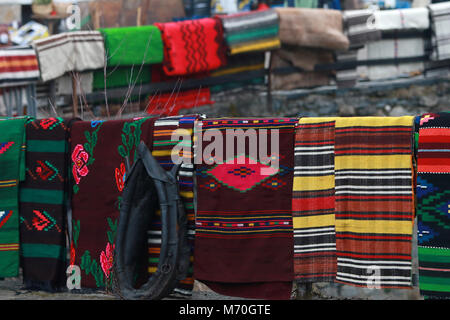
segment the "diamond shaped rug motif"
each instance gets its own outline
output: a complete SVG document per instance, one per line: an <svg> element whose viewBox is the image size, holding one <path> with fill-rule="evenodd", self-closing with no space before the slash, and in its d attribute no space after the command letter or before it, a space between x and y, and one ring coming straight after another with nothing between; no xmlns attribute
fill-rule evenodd
<svg viewBox="0 0 450 320"><path fill-rule="evenodd" d="M214 167L206 172L209 175L213 177L222 184L234 190L241 192L246 192L250 190L272 176L278 173L278 169L254 160L249 157L244 155L241 155L226 161L222 164L218 164Z"/></svg>

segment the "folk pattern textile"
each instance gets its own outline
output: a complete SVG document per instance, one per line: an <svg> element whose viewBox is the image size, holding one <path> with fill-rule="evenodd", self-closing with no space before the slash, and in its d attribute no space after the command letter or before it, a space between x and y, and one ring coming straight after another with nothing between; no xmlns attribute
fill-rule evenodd
<svg viewBox="0 0 450 320"><path fill-rule="evenodd" d="M425 114L420 118L418 139L417 198L418 235L419 279L420 292L424 297L434 299L443 298L448 299L450 295L450 282L449 278L450 262L450 225L449 221L450 203L449 177L450 171L449 151L450 137L450 113L438 113L436 114Z"/></svg>
<svg viewBox="0 0 450 320"><path fill-rule="evenodd" d="M295 277L298 282L316 282L335 281L337 264L336 255L335 215L335 202L334 155L335 121L323 121L318 118L301 118L299 126L296 130L295 149L295 159L293 193L292 205L294 229L294 267Z"/></svg>
<svg viewBox="0 0 450 320"><path fill-rule="evenodd" d="M293 269L292 185L293 178L294 146L294 127L299 120L289 118L267 119L223 119L202 120L202 135L213 135L218 138L222 137L224 144L217 143L212 145L206 143L207 137L197 139L195 150L197 156L202 155L202 164L197 167L197 206L194 263L194 278L203 282L213 290L226 295L254 298L289 299L294 276ZM224 143L229 138L238 140L234 146ZM269 159L279 159L279 166L275 166ZM260 153L259 157L254 155L254 151ZM278 150L276 145L279 141ZM215 146L214 150L208 153Z"/></svg>

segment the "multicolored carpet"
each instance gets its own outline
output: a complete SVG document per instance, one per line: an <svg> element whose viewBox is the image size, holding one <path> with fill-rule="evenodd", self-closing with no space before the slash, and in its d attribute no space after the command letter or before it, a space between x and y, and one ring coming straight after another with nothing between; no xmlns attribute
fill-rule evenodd
<svg viewBox="0 0 450 320"><path fill-rule="evenodd" d="M151 151L153 146L153 126L155 119L145 118L135 118L126 120L94 121L80 121L73 124L71 136L72 140L70 152L73 188L72 205L72 229L71 263L81 267L81 288L111 288L113 277L111 273L112 269L115 238L126 171L126 159L128 158L131 165L136 157L136 148L143 140ZM142 273L147 274L147 265L141 265Z"/></svg>
<svg viewBox="0 0 450 320"><path fill-rule="evenodd" d="M70 125L73 121L65 121L61 118L50 118L29 122L26 127L27 144L26 153L26 180L20 184L20 232L21 246L20 251L24 282L26 287L32 289L54 291L65 287L66 281L67 252L66 247L66 211L68 166L68 149Z"/></svg>
<svg viewBox="0 0 450 320"><path fill-rule="evenodd" d="M417 189L418 245L419 271L419 286L421 294L427 298L437 299L450 298L450 205L449 175L450 171L450 113L438 113L436 114L425 114L420 118L418 146Z"/></svg>
<svg viewBox="0 0 450 320"><path fill-rule="evenodd" d="M202 155L202 163L197 168L197 207L194 264L194 278L204 283L216 292L227 295L251 298L278 299L289 299L294 278L292 215L292 190L294 155L294 128L299 120L290 118L260 119L232 119L223 118L202 120L202 137L196 137L198 143L194 149L198 156ZM237 145L226 145L225 140L237 140ZM215 143L206 143L211 136L215 137ZM275 166L275 160L279 160L279 167Z"/></svg>
<svg viewBox="0 0 450 320"><path fill-rule="evenodd" d="M19 182L25 180L25 152L26 134L25 127L29 117L21 118L0 118L0 278L7 277L17 277L19 274Z"/></svg>
<svg viewBox="0 0 450 320"><path fill-rule="evenodd" d="M191 263L187 278L180 282L175 291L182 294L190 295L194 285L192 261L193 262L195 225L194 198L194 172L192 143L193 137L194 123L199 117L192 114L192 116L183 116L162 118L157 120L154 125L153 149L152 154L155 158L165 170L171 170L174 164L171 158L173 153L173 149L179 142L179 140L172 140L172 135L179 133L182 137L182 147L191 151L182 154L187 161L181 165L179 173L179 184L180 196L183 201L185 211L188 219L189 229L188 235L191 248ZM149 274L156 272L159 261L161 242L161 218L153 220L148 233L149 261Z"/></svg>
<svg viewBox="0 0 450 320"><path fill-rule="evenodd" d="M294 228L294 267L295 277L298 282L319 282L334 281L336 277L337 262L336 257L335 212L334 146L335 142L335 121L323 120L319 118L302 118L296 131L294 179L292 204Z"/></svg>
<svg viewBox="0 0 450 320"><path fill-rule="evenodd" d="M411 288L411 242L412 238L414 205L412 155L413 117L374 117L336 118L335 145L335 185L336 213L337 282L357 286L373 288Z"/></svg>

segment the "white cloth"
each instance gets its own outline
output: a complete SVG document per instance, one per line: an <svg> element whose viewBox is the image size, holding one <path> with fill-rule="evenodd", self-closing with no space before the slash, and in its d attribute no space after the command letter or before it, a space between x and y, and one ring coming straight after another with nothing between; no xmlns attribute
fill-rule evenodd
<svg viewBox="0 0 450 320"><path fill-rule="evenodd" d="M413 8L409 9L383 10L374 12L375 20L375 27L379 30L383 31L406 30L411 29L424 30L429 28L430 24L429 16L429 12L427 8Z"/></svg>
<svg viewBox="0 0 450 320"><path fill-rule="evenodd" d="M58 78L65 74L66 72L75 71L79 72L103 68L105 64L105 53L103 37L99 31L80 31L78 32L63 33L33 42L38 57L41 73L41 77L44 82Z"/></svg>

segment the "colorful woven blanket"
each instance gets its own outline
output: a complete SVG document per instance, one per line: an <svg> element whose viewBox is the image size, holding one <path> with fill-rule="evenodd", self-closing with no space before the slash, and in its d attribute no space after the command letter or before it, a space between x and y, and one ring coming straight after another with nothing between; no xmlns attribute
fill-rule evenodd
<svg viewBox="0 0 450 320"><path fill-rule="evenodd" d="M202 19L178 22L160 23L155 24L161 31L162 38L164 42L164 59L163 64L164 72L168 75L184 75L198 73L216 69L226 64L226 50L223 40L223 31L220 23L217 19L207 18Z"/></svg>
<svg viewBox="0 0 450 320"><path fill-rule="evenodd" d="M223 16L216 16L220 19L224 29L226 41L231 55L241 53L253 51L267 51L279 48L280 46L280 41L278 36L279 26L279 18L277 12L274 10L264 10L262 11L255 11Z"/></svg>
<svg viewBox="0 0 450 320"><path fill-rule="evenodd" d="M0 277L17 277L19 273L19 203L19 182L25 180L25 149L26 135L25 128L28 117L23 118L0 119Z"/></svg>
<svg viewBox="0 0 450 320"><path fill-rule="evenodd" d="M432 41L433 51L431 57L432 60L441 60L450 59L450 2L443 2L439 3L430 4L428 8L430 12L431 25L432 33Z"/></svg>
<svg viewBox="0 0 450 320"><path fill-rule="evenodd" d="M45 82L59 77L70 71L76 71L80 72L90 70L100 69L104 67L105 63L105 52L103 38L102 34L97 31L79 31L75 32L65 33L55 35L47 38L34 41L33 44L38 58L41 75L41 79Z"/></svg>
<svg viewBox="0 0 450 320"><path fill-rule="evenodd" d="M413 116L397 117L337 118L335 134L335 199L337 266L336 282L370 288L409 288L411 284L411 246L414 208L412 154Z"/></svg>
<svg viewBox="0 0 450 320"><path fill-rule="evenodd" d="M293 212L294 238L294 267L295 277L298 282L316 282L335 281L337 265L336 254L335 217L335 188L334 163L335 122L316 118L301 118L299 126L296 130L295 151L295 160L292 208Z"/></svg>
<svg viewBox="0 0 450 320"><path fill-rule="evenodd" d="M282 44L298 46L313 47L335 50L347 50L349 46L349 41L343 32L343 25L341 12L337 10L321 9L295 8L275 8L280 17L280 29L279 34Z"/></svg>
<svg viewBox="0 0 450 320"><path fill-rule="evenodd" d="M151 68L148 66L143 66L141 70L140 65L137 65L133 67L108 67L106 70L106 88L126 88L134 84L138 87L142 84L147 84L151 82ZM105 74L104 69L93 71L93 90L104 90L105 86Z"/></svg>
<svg viewBox="0 0 450 320"><path fill-rule="evenodd" d="M17 86L27 84L31 82L36 82L39 78L39 67L35 52L32 48L15 47L8 49L0 49L0 87Z"/></svg>
<svg viewBox="0 0 450 320"><path fill-rule="evenodd" d="M136 148L143 140L151 151L153 144L153 127L154 119L144 118L135 118L137 119L107 121L77 122L73 124L71 135L71 152L73 187L72 207L73 221L73 239L71 249L71 263L81 267L81 287L88 288L110 287L112 281L111 270L113 261L114 243L124 182L126 158L129 158L131 165L136 157ZM142 270L146 273L147 266L142 266ZM102 196L98 197L100 189Z"/></svg>
<svg viewBox="0 0 450 320"><path fill-rule="evenodd" d="M152 64L161 63L163 60L163 44L160 31L156 26L140 26L136 27L109 28L99 29L104 38L105 48L107 56L107 66L130 66L134 65L139 66L142 64Z"/></svg>
<svg viewBox="0 0 450 320"><path fill-rule="evenodd" d="M450 262L450 247L449 243L450 235L449 207L450 203L449 177L450 169L449 153L450 135L450 113L438 113L421 115L418 139L417 189L416 193L417 201L418 235L419 281L420 292L427 298L450 298L450 282L449 278Z"/></svg>
<svg viewBox="0 0 450 320"><path fill-rule="evenodd" d="M21 264L23 271L24 282L27 288L52 291L62 288L66 283L66 211L68 166L68 150L69 128L71 121L65 121L60 118L50 118L29 122L26 127L27 142L26 147L26 180L20 184L20 246Z"/></svg>
<svg viewBox="0 0 450 320"><path fill-rule="evenodd" d="M289 299L294 278L293 263L292 199L294 127L298 119L278 118L280 119L214 119L202 120L202 135L214 136L215 143L209 145L207 136L197 138L198 143L195 149L198 157L202 156L202 164L197 167L197 207L194 264L194 278L203 282L213 290L225 295L255 298L278 299ZM227 140L237 140L237 144L225 145ZM279 166L275 166L275 161L279 159ZM212 163L211 159L216 159L218 163ZM223 141L223 145L216 141Z"/></svg>
<svg viewBox="0 0 450 320"><path fill-rule="evenodd" d="M171 170L174 164L171 158L173 152L173 148L178 144L179 140L172 140L172 134L179 132L183 140L183 145L189 152L183 153L183 159L187 159L186 163L182 163L179 173L179 184L180 196L183 200L184 208L188 218L189 230L188 236L191 247L191 263L187 278L180 282L175 291L182 294L190 295L194 284L192 263L193 261L195 224L194 201L194 179L193 174L194 170L193 159L193 150L192 146L194 123L199 117L192 114L192 116L181 116L164 118L158 119L155 123L155 127L153 139L153 149L152 154L164 169ZM156 271L159 261L161 242L161 219L159 218L154 220L148 232L149 262L149 273L152 274Z"/></svg>

